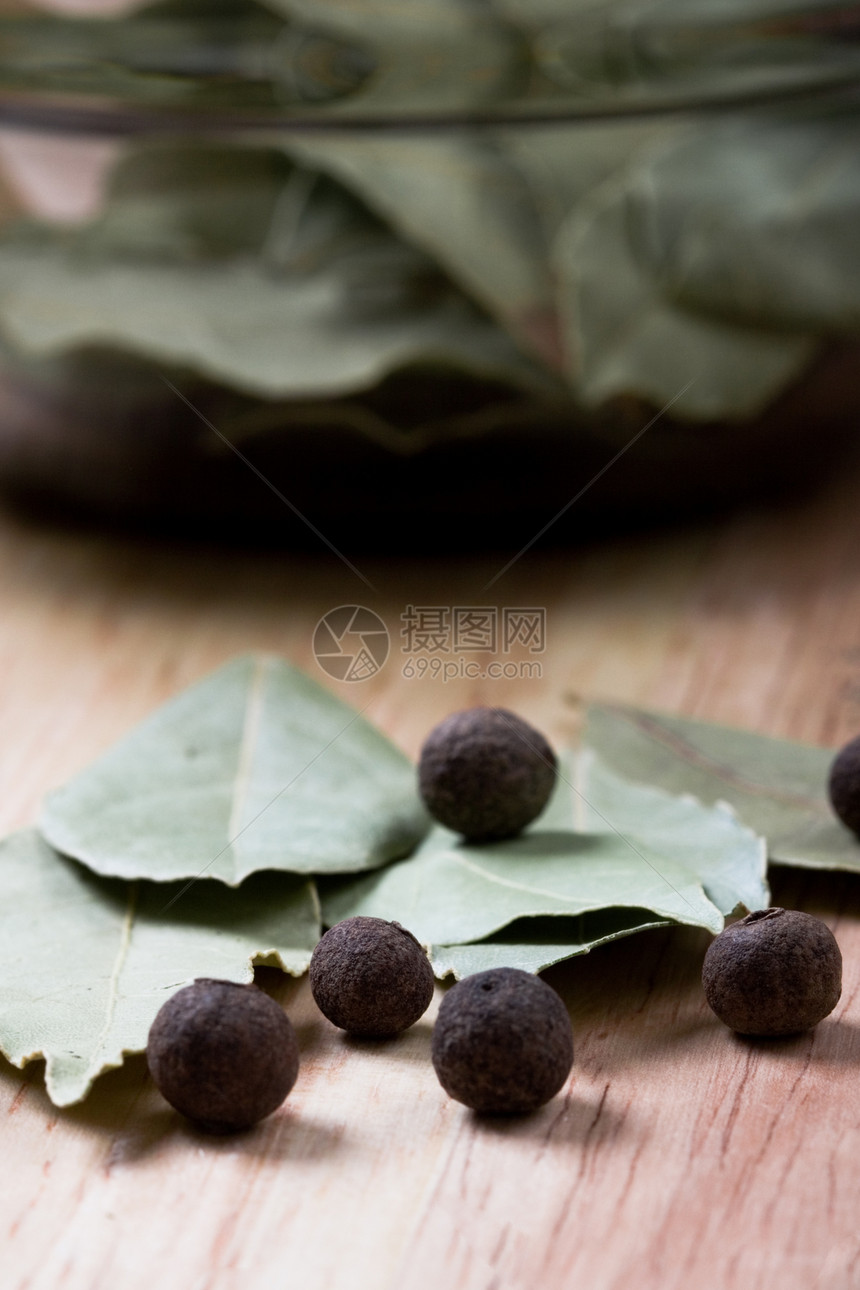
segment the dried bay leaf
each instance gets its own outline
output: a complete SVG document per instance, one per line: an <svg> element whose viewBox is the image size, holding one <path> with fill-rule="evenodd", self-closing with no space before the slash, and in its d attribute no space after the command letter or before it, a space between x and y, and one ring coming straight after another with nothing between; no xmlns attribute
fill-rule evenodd
<svg viewBox="0 0 860 1290"><path fill-rule="evenodd" d="M661 917L721 930L723 917L705 895L693 872L637 843L634 848L614 834L584 834L534 829L515 839L491 845L467 845L443 829L434 830L413 855L368 878L324 886L320 891L324 923L331 924L360 913L400 921L424 944L462 944L486 938L523 916L574 915L610 907L648 908Z"/></svg>
<svg viewBox="0 0 860 1290"><path fill-rule="evenodd" d="M634 162L641 153L656 142L665 140L682 127L663 120L590 121L586 127L575 130L535 125L526 130L510 128L496 132L498 144L516 167L529 187L545 229L545 254L550 265L552 241L571 212L591 192L617 172Z"/></svg>
<svg viewBox="0 0 860 1290"><path fill-rule="evenodd" d="M83 229L73 248L79 257L96 261L114 257L136 261L163 261L200 262L256 252L266 240L278 198L290 180L291 168L278 154L266 149L228 147L206 140L162 142L131 146L122 151L109 175L103 214Z"/></svg>
<svg viewBox="0 0 860 1290"><path fill-rule="evenodd" d="M179 884L128 883L99 877L56 854L35 831L25 830L0 843L0 1050L17 1067L44 1056L48 1094L58 1107L81 1101L100 1072L120 1066L125 1054L144 1050L151 1020L170 994L200 975L245 982L253 978L252 964L265 962L298 976L306 969L319 934L318 904L312 882L291 875L261 874L249 879L238 891L214 882Z"/></svg>
<svg viewBox="0 0 860 1290"><path fill-rule="evenodd" d="M327 171L365 199L404 239L427 252L514 337L525 352L538 356L549 370L560 375L556 288L547 227L549 211L561 197L566 215L583 190L617 167L641 136L640 127L614 126L511 130L489 127L424 135L322 133L287 137L284 144L289 153ZM399 0L368 4L347 0L281 0L285 12L305 21L322 22L342 39L367 40L378 53L378 69L357 95L334 106L334 113L344 117L395 104L402 111L461 112L514 102L535 77L533 42L535 14L506 12L503 7L451 0L405 5ZM556 164L540 165L544 151Z"/></svg>
<svg viewBox="0 0 860 1290"><path fill-rule="evenodd" d="M486 132L482 136L413 138L329 137L288 141L289 152L332 174L364 197L403 237L433 257L469 295L490 312L527 349L552 364L557 356L549 345L555 306L548 250L535 201L518 167Z"/></svg>
<svg viewBox="0 0 860 1290"><path fill-rule="evenodd" d="M744 821L719 797L701 800L688 789L667 790L668 785L636 783L618 774L592 747L583 748L577 759L581 797L577 797L578 828L599 831L611 828L662 855L670 856L696 873L708 897L724 915L761 908L770 899L766 879L766 844L761 832L751 821Z"/></svg>
<svg viewBox="0 0 860 1290"><path fill-rule="evenodd" d="M164 705L88 768L46 798L39 828L51 845L103 875L164 881L205 875L234 886L259 869L273 869L304 873L351 872L374 867L408 853L425 834L429 822L417 794L414 770L407 758L365 719L294 668L273 657L245 657L233 661Z"/></svg>
<svg viewBox="0 0 860 1290"><path fill-rule="evenodd" d="M264 0L269 7L279 11L305 29L322 31L370 55L375 69L353 93L327 105L330 116L349 122L350 116L391 115L396 120L401 113L449 112L454 116L465 109L499 101L504 103L527 83L530 68L527 45L510 22L500 21L493 5L469 0L324 0Z"/></svg>
<svg viewBox="0 0 860 1290"><path fill-rule="evenodd" d="M440 978L451 975L458 979L479 971L512 965L526 971L539 972L552 965L635 933L671 925L670 920L658 920L647 911L609 909L573 918L527 919L511 925L502 932L483 941L459 945L433 945L430 955L435 974Z"/></svg>
<svg viewBox="0 0 860 1290"><path fill-rule="evenodd" d="M835 112L832 108L775 119L743 119L716 123L680 137L678 146L662 153L653 166L655 196L646 255L658 266L667 290L680 304L739 322L783 329L858 332L860 325L860 119L855 112Z"/></svg>
<svg viewBox="0 0 860 1290"><path fill-rule="evenodd" d="M827 780L835 751L714 724L617 705L592 705L587 709L584 740L619 774L672 792L690 792L708 804L721 799L729 802L741 821L766 837L769 858L775 862L810 868L860 870L860 841L834 817L827 795Z"/></svg>
<svg viewBox="0 0 860 1290"><path fill-rule="evenodd" d="M764 114L681 121L660 117L515 129L439 130L434 136L350 130L350 119L376 113L394 123L409 113L492 116L495 107L605 94L619 105L667 85L695 98L701 83L727 76L724 91L745 86L748 69L733 26L773 10L766 0L748 0L713 26L713 5L671 3L656 13L611 0L265 0L265 6L223 0L217 9L235 19L235 55L221 91L219 78L152 74L152 94L210 93L269 103L336 94L324 110L344 130L261 135L249 146L201 144L198 164L181 143L172 190L134 147L126 177L142 162L136 192L114 188L110 219L83 236L17 238L0 250L0 337L31 359L104 343L267 399L319 399L357 395L412 364L484 377L560 398L586 416L616 396L635 395L693 422L753 419L804 374L830 336L858 329L856 114L849 93L818 108L772 107ZM177 30L204 57L215 8L177 0L150 10ZM312 272L298 265L294 250L318 226L327 235L335 190L343 218L339 238L318 243ZM277 190L241 153L266 152L302 162ZM327 56L308 58L305 37L320 35L334 38ZM123 59L96 61L108 88ZM118 242L134 233L137 260L117 254ZM153 257L174 235L180 261ZM821 49L837 64L848 42L829 41ZM220 175L208 164L224 148ZM196 210L185 204L196 183Z"/></svg>
<svg viewBox="0 0 860 1290"><path fill-rule="evenodd" d="M578 396L588 406L599 406L614 396L633 393L660 407L672 401L673 415L696 420L752 417L762 412L787 384L799 377L818 352L819 344L815 334L739 323L676 303L661 277L660 268L642 249L648 245L657 193L651 171L644 165L611 177L576 206L560 230L554 248L570 379Z"/></svg>
<svg viewBox="0 0 860 1290"><path fill-rule="evenodd" d="M286 139L286 150L335 176L362 197L408 241L426 251L530 353L539 357L550 371L560 373L556 288L548 228L560 198L566 215L583 190L620 165L641 137L641 127L614 126L510 130L487 127L422 136L325 134ZM410 111L424 100L432 112L481 108L516 97L534 75L531 18L520 26L496 6L480 8L460 1L421 5L344 3L340 0L283 0L285 10L307 20L323 21L343 38L370 39L381 49L378 70L355 99L336 106L344 117L393 102ZM444 57L434 57L434 43L445 48Z"/></svg>
<svg viewBox="0 0 860 1290"><path fill-rule="evenodd" d="M402 921L424 944L446 947L484 941L516 923L519 931L506 952L516 955L515 944L527 944L523 920L555 918L559 927L554 949L537 951L559 957L560 933L581 928L571 917L613 910L622 920L618 935L665 920L722 930L724 914L767 901L763 843L724 807L708 808L688 798L674 798L664 792L627 783L589 754L573 767L573 781L566 766L546 813L520 837L501 843L470 846L445 829L436 827L412 856L370 876L326 883L321 888L323 920L327 925L358 913ZM585 953L592 943L578 939L569 953ZM523 951L522 963L534 964L535 951ZM598 927L594 944L607 937Z"/></svg>
<svg viewBox="0 0 860 1290"><path fill-rule="evenodd" d="M461 293L427 255L401 241L362 202L326 176L291 164L280 149L161 143L133 147L118 167L104 216L82 228L63 232L24 222L0 242L0 337L27 358L46 357L101 345L172 367L182 367L247 393L268 398L337 397L369 389L391 373L416 361L502 381L532 391L551 384L537 365L524 358L507 335Z"/></svg>

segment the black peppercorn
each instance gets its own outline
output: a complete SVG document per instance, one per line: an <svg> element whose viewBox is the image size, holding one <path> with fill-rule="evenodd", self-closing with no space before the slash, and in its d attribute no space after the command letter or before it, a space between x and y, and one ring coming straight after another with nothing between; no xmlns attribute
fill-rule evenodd
<svg viewBox="0 0 860 1290"><path fill-rule="evenodd" d="M160 1009L148 1033L147 1056L150 1072L161 1093L173 1107L202 1128L212 1132L228 1132L246 1129L278 1108L296 1082L299 1061L297 1040L292 1025L281 1008L257 986L203 978L175 993Z"/></svg>
<svg viewBox="0 0 860 1290"><path fill-rule="evenodd" d="M552 748L541 734L515 714L499 708L477 707L452 714L432 730L423 745L419 765L419 788L430 814L439 822L472 842L512 838L541 813L550 798L556 779L556 759Z"/></svg>
<svg viewBox="0 0 860 1290"><path fill-rule="evenodd" d="M703 965L703 983L708 1003L719 1019L740 1034L763 1036L789 1035L811 1028L831 1012L841 996L842 955L832 933L823 921L800 911L772 908L755 912L726 928L709 946Z"/></svg>
<svg viewBox="0 0 860 1290"><path fill-rule="evenodd" d="M322 1013L338 1027L355 1035L371 1038L388 1038L400 1033L419 1019L431 1003L434 986L433 972L426 954L415 937L398 923L374 917L355 916L335 925L325 933L315 948L310 965L310 983L313 996Z"/></svg>
<svg viewBox="0 0 860 1290"><path fill-rule="evenodd" d="M834 811L840 820L856 834L860 834L860 736L844 746L835 758L831 766L828 785L830 800Z"/></svg>
<svg viewBox="0 0 860 1290"><path fill-rule="evenodd" d="M432 1061L441 1085L452 1098L482 1113L525 1113L535 1110L555 1095L563 1085L573 1063L573 1038L568 1014L559 996L538 977L516 968L499 968L476 973L453 986L443 999L433 1034Z"/></svg>

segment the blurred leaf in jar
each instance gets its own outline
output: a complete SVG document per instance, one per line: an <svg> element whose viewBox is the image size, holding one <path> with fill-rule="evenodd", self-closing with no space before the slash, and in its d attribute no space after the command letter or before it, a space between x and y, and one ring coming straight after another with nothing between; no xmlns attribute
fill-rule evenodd
<svg viewBox="0 0 860 1290"><path fill-rule="evenodd" d="M651 167L653 199L642 217L642 253L664 282L666 295L682 307L746 325L795 330L859 332L860 323L860 113L834 109L788 113L782 120L730 121L680 136L675 146L656 157Z"/></svg>
<svg viewBox="0 0 860 1290"><path fill-rule="evenodd" d="M396 114L428 109L436 113L457 112L514 97L526 87L530 68L529 48L515 28L501 18L493 4L471 0L329 0L264 0L266 5L294 21L297 26L324 31L367 52L375 63L375 70L356 94L333 107L338 116L367 115L391 106Z"/></svg>
<svg viewBox="0 0 860 1290"><path fill-rule="evenodd" d="M599 404L614 394L639 388L660 405L693 375L697 378L677 408L690 417L753 417L808 365L827 335L860 333L860 177L856 163L860 139L860 116L844 107L816 111L787 110L748 121L713 122L684 128L644 154L571 214L556 243L556 260L563 291L569 362L576 388L586 403Z"/></svg>
<svg viewBox="0 0 860 1290"><path fill-rule="evenodd" d="M708 120L698 125L666 118L509 129L426 138L315 138L296 149L349 184L404 235L436 258L503 325L522 348L565 376L578 402L593 409L618 396L635 395L659 408L678 396L675 414L693 421L753 419L806 371L833 330L857 333L860 303L855 244L858 207L856 116L836 110L808 120L802 109L782 108L751 121ZM724 12L669 3L643 10L625 3L577 3L546 0L536 6L501 0L491 10L533 55L556 23L593 33L595 83L630 80L630 87L683 85L694 98L704 69L737 88L771 74L833 53L810 42L802 25L788 33L766 25L774 6L762 0ZM332 0L322 10L333 25L345 31L364 7L353 0ZM447 13L475 14L471 5L439 5ZM286 7L300 12L305 0L282 0ZM821 154L822 183L812 172ZM641 44L649 57L630 60Z"/></svg>
<svg viewBox="0 0 860 1290"><path fill-rule="evenodd" d="M583 404L597 408L614 397L634 393L659 408L671 401L674 414L690 420L754 417L806 368L820 347L815 335L741 324L678 306L665 290L659 274L642 254L637 219L644 215L630 192L636 182L636 171L614 177L571 212L553 245L557 267L569 379Z"/></svg>
<svg viewBox="0 0 860 1290"><path fill-rule="evenodd" d="M534 391L553 385L537 366L520 356L505 335L458 291L426 255L404 243L340 184L288 161L282 152L214 144L165 143L131 147L117 170L103 216L80 229L61 232L26 223L0 245L0 332L11 347L33 357L102 344L167 364L181 365L244 391L266 397L338 395L368 388L402 365L422 359L501 379Z"/></svg>

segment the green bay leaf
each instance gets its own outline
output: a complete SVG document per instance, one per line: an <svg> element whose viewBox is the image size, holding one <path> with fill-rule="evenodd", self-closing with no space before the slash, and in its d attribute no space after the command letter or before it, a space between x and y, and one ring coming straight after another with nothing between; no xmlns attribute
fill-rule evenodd
<svg viewBox="0 0 860 1290"><path fill-rule="evenodd" d="M285 137L285 150L336 177L366 201L404 240L426 252L474 300L508 331L525 353L538 357L550 372L558 368L553 274L535 193L514 156L509 154L497 129L443 130L428 134L323 132ZM384 0L370 4L346 0L279 0L285 12L297 19L320 24L341 39L370 44L378 65L359 92L332 106L332 117L380 111L456 114L507 103L526 91L535 72L528 37L493 6L462 0L437 0L432 4Z"/></svg>
<svg viewBox="0 0 860 1290"><path fill-rule="evenodd" d="M495 844L469 845L445 829L435 828L412 856L370 876L326 884L320 889L324 922L329 924L359 913L403 922L424 944L442 947L485 941L517 923L517 939L509 944L528 944L522 920L556 918L559 930L549 955L557 957L562 932L570 934L572 917L613 910L629 931L664 920L721 930L726 912L767 903L763 842L724 807L713 807L624 781L590 753L563 764L556 791L544 815L519 838ZM569 953L585 953L592 943L577 938ZM526 966L536 962L533 948L520 956ZM600 930L594 944L606 938Z"/></svg>
<svg viewBox="0 0 860 1290"><path fill-rule="evenodd" d="M359 0L266 0L267 4L310 30L322 31L369 54L376 67L356 91L328 104L329 119L339 118L348 125L350 117L390 113L394 120L400 113L447 112L455 115L469 107L506 100L527 82L530 72L528 47L510 23L500 20L492 5L463 0Z"/></svg>
<svg viewBox="0 0 860 1290"><path fill-rule="evenodd" d="M532 193L515 163L490 138L345 138L336 136L289 142L289 152L334 175L358 193L394 227L403 238L426 252L528 350L548 360L556 355L545 352L554 309L551 271L543 231Z"/></svg>
<svg viewBox="0 0 860 1290"><path fill-rule="evenodd" d="M248 394L269 399L339 397L370 389L390 374L416 363L498 380L531 391L546 389L547 379L490 318L469 301L427 255L399 238L355 196L327 176L290 163L281 149L161 143L136 145L125 153L112 176L106 208L100 218L80 228L59 231L32 222L16 225L0 243L0 338L24 358L47 358L101 346L172 368L184 368Z"/></svg>
<svg viewBox="0 0 860 1290"><path fill-rule="evenodd" d="M818 341L812 332L760 327L690 308L679 302L662 276L661 264L648 253L659 190L645 161L600 185L575 208L561 228L554 247L570 377L576 393L587 406L598 406L616 395L637 394L659 407L671 402L674 415L696 420L752 417L760 413L790 381L800 376L818 351Z"/></svg>
<svg viewBox="0 0 860 1290"><path fill-rule="evenodd" d="M56 854L36 832L27 829L0 842L0 1050L17 1067L44 1056L48 1094L58 1107L81 1101L100 1072L120 1066L125 1054L143 1050L154 1015L168 996L198 976L250 982L253 962L279 966L297 976L306 969L319 934L318 904L312 882L289 874L259 874L234 891L212 881L187 884L128 883L99 877Z"/></svg>
<svg viewBox="0 0 860 1290"><path fill-rule="evenodd" d="M810 868L860 870L860 841L834 817L827 795L827 783L834 750L774 738L730 727L618 705L592 705L587 709L584 739L618 774L675 793L691 793L707 804L726 800L744 823L766 837L769 858L775 862Z"/></svg>
<svg viewBox="0 0 860 1290"><path fill-rule="evenodd" d="M637 783L616 773L592 748L584 747L576 761L580 779L574 783L581 791L576 800L579 829L613 829L694 871L708 897L723 915L765 907L770 896L765 877L767 861L765 840L749 821L742 821L724 801L707 799L704 803L688 790L667 791L665 786Z"/></svg>
<svg viewBox="0 0 860 1290"><path fill-rule="evenodd" d="M693 133L681 132L676 148L664 149L653 162L648 238L639 241L645 258L658 273L666 291L677 303L709 315L778 330L856 333L860 325L860 123L856 113L833 111L832 106L795 116L733 119L701 125Z"/></svg>
<svg viewBox="0 0 860 1290"><path fill-rule="evenodd" d="M352 872L381 865L410 851L426 832L428 820L418 797L412 763L362 716L291 666L273 657L238 658L167 703L84 771L47 797L38 827L52 846L104 875L165 881L206 876L234 885L261 868L310 873Z"/></svg>
<svg viewBox="0 0 860 1290"><path fill-rule="evenodd" d="M358 913L400 921L424 944L464 943L485 938L523 916L572 915L615 906L646 907L659 916L721 931L723 919L690 869L611 833L579 833L534 829L518 838L497 844L468 845L441 828L433 831L413 856L373 875L320 891L324 921L329 924Z"/></svg>
<svg viewBox="0 0 860 1290"><path fill-rule="evenodd" d="M429 954L435 973L440 979L452 974L456 979L491 968L512 966L535 973L564 960L586 953L602 945L639 932L671 925L670 920L659 920L647 911L609 909L580 916L574 919L563 918L521 920L494 936L479 942L459 945L433 945Z"/></svg>

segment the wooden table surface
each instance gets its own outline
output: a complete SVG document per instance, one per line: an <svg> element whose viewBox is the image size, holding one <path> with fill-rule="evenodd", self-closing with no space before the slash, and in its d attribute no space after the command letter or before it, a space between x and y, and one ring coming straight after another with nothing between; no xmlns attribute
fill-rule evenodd
<svg viewBox="0 0 860 1290"><path fill-rule="evenodd" d="M303 1058L298 1084L280 1112L244 1137L213 1139L196 1134L159 1098L140 1056L101 1079L84 1105L59 1113L45 1097L41 1062L22 1071L0 1065L2 1284L10 1290L176 1287L185 1290L283 1284L309 1290L558 1290L579 1285L605 1290L841 1289L860 1285L860 878L774 871L774 896L822 916L836 932L845 956L845 991L836 1012L811 1034L780 1043L740 1041L721 1026L704 1005L698 977L708 935L685 929L640 934L548 972L570 1009L577 1047L573 1073L562 1094L530 1119L484 1122L443 1096L428 1060L433 1012L393 1044L350 1042L319 1016L305 980L265 976L298 1028ZM259 648L277 651L326 682L311 654L312 627L327 609L357 600L380 612L395 637L392 658L375 679L353 686L327 682L415 755L428 728L448 711L480 700L514 707L559 740L568 728L573 694L626 700L815 742L836 743L860 729L860 479L855 474L808 500L675 533L523 557L489 594L489 603L547 607L547 645L541 678L490 682L404 679L397 635L405 605L487 604L482 588L501 563L490 555L445 561L359 560L373 593L324 549L318 557L183 550L0 520L0 813L7 829L32 820L42 794L85 763L160 701L238 652Z"/></svg>

